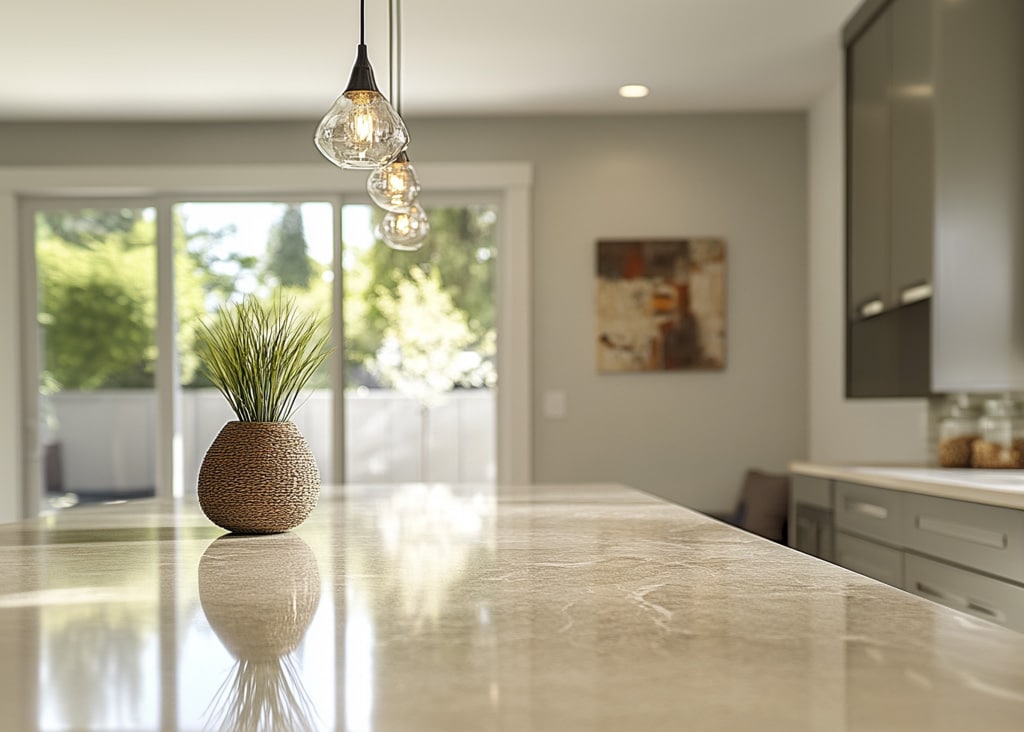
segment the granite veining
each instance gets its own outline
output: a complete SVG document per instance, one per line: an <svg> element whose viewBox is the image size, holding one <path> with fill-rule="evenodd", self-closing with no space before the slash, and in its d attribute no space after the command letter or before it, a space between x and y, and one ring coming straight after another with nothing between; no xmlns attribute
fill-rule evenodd
<svg viewBox="0 0 1024 732"><path fill-rule="evenodd" d="M151 501L75 509L0 529L0 730L343 730L354 732L410 730L857 730L1020 730L1024 719L1024 636L924 600L639 492L611 485L500 487L404 485L329 488L308 521L288 534L253 537L228 536L205 520L195 504Z"/></svg>

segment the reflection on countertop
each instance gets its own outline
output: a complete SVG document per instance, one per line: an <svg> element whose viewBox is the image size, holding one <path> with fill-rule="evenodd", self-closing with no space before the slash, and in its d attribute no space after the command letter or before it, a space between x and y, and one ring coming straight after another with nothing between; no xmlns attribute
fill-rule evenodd
<svg viewBox="0 0 1024 732"><path fill-rule="evenodd" d="M1017 730L1024 715L1024 636L946 609L638 492L609 485L492 487L484 486L401 485L330 488L309 520L292 533L259 537L222 536L192 504L146 501L110 507L87 507L0 528L0 699L5 731L66 729L181 730L483 730L704 729L869 730Z"/></svg>
<svg viewBox="0 0 1024 732"><path fill-rule="evenodd" d="M211 727L226 730L285 730L300 732L316 729L316 710L305 688L293 655L306 633L321 600L321 580L315 555L309 545L293 533L264 536L225 536L217 539L203 552L198 569L198 589L201 606L210 627L235 660L232 671L218 690L211 704Z"/></svg>

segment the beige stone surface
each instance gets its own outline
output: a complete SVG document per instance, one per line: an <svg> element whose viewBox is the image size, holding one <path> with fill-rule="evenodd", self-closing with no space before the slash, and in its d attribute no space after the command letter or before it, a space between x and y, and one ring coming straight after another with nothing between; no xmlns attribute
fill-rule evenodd
<svg viewBox="0 0 1024 732"><path fill-rule="evenodd" d="M641 493L615 486L479 487L406 485L329 489L308 521L287 535L225 538L193 505L147 502L70 510L55 516L0 527L0 729L247 730L453 731L462 730L1020 730L1024 719L1024 636L963 615Z"/></svg>

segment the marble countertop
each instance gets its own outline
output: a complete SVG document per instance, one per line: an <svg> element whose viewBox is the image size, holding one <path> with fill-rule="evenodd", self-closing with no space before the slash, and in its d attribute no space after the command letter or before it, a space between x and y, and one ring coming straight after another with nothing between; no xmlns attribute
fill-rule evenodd
<svg viewBox="0 0 1024 732"><path fill-rule="evenodd" d="M823 464L808 462L795 462L790 464L790 472L799 474L870 485L877 487L975 502L991 505L1024 509L1024 470L1007 469L997 470L886 465L868 466Z"/></svg>
<svg viewBox="0 0 1024 732"><path fill-rule="evenodd" d="M484 487L406 485L328 489L311 518L292 533L260 537L225 536L191 504L150 501L74 509L36 520L0 526L0 724L2 730L345 730L349 732L499 730L522 732L617 730L1020 730L1024 715L1024 636L964 615L633 490L611 485Z"/></svg>

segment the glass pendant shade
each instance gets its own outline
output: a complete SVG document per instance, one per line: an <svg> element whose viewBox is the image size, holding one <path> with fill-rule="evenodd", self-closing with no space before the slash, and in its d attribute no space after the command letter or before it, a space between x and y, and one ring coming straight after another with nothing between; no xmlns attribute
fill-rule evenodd
<svg viewBox="0 0 1024 732"><path fill-rule="evenodd" d="M398 114L376 87L365 46L360 44L348 87L337 99L319 123L314 137L317 148L327 159L342 168L373 169L386 165L395 159L408 145L409 139L407 128Z"/></svg>
<svg viewBox="0 0 1024 732"><path fill-rule="evenodd" d="M398 250L411 251L419 249L429 232L429 224L426 214L418 204L413 203L408 210L401 212L390 211L385 215L381 224L381 230L382 238L389 247Z"/></svg>
<svg viewBox="0 0 1024 732"><path fill-rule="evenodd" d="M368 178L367 189L372 201L388 212L401 212L409 209L415 202L421 190L415 171L407 156L406 152L402 152L393 162L375 169Z"/></svg>

